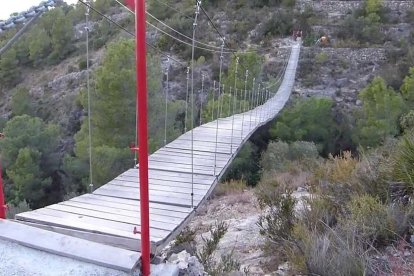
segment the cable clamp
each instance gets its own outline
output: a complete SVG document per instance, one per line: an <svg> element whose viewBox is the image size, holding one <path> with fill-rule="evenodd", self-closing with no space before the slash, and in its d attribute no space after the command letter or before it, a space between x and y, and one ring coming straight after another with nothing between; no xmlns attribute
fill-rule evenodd
<svg viewBox="0 0 414 276"><path fill-rule="evenodd" d="M136 146L135 143L131 142L133 143L130 143L129 147L132 153L133 152L139 152L139 147Z"/></svg>
<svg viewBox="0 0 414 276"><path fill-rule="evenodd" d="M134 227L133 232L134 236L135 234L139 234L142 232L137 230L139 229L135 226Z"/></svg>

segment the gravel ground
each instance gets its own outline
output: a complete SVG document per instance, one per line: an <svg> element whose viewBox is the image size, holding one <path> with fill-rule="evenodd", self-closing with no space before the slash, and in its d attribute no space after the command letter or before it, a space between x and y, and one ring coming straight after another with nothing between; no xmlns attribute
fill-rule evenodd
<svg viewBox="0 0 414 276"><path fill-rule="evenodd" d="M23 276L29 275L32 276L48 275L55 276L72 275L80 276L84 275L91 276L96 275L125 276L130 275L121 271L114 270L60 256L29 248L13 243L1 240L0 241L0 276L10 276L14 275Z"/></svg>

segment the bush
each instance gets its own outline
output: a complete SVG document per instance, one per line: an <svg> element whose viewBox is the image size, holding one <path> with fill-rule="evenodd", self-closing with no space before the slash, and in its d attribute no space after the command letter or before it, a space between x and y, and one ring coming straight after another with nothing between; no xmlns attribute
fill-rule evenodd
<svg viewBox="0 0 414 276"><path fill-rule="evenodd" d="M358 162L358 160L352 157L352 153L348 151L340 155L334 157L330 156L328 160L318 168L315 172L316 179L320 181L327 181L331 183L344 183L348 182L349 178L354 170Z"/></svg>
<svg viewBox="0 0 414 276"><path fill-rule="evenodd" d="M233 258L233 252L226 254L222 255L219 261L214 260L214 253L217 248L220 241L223 236L224 236L228 229L228 225L223 222L217 222L214 226L209 228L210 236L211 237L207 238L202 237L204 245L195 255L203 266L208 275L216 276L225 275L233 271L239 271L241 264Z"/></svg>
<svg viewBox="0 0 414 276"><path fill-rule="evenodd" d="M379 242L387 240L390 235L390 233L387 227L387 207L380 202L380 200L369 195L358 195L353 197L347 206L350 212L349 218L341 222L347 224L356 229L359 238L363 241Z"/></svg>
<svg viewBox="0 0 414 276"><path fill-rule="evenodd" d="M288 159L289 149L289 144L285 142L281 141L276 141L278 142L271 142L269 143L266 151L262 154L261 163L262 168L267 171L274 170L281 170Z"/></svg>
<svg viewBox="0 0 414 276"><path fill-rule="evenodd" d="M78 61L78 65L79 71L85 70L87 66L87 61L83 59L82 59Z"/></svg>
<svg viewBox="0 0 414 276"><path fill-rule="evenodd" d="M296 245L297 249L293 251L295 255L290 255L289 260L297 267L299 274L332 276L333 275L366 275L369 270L369 264L366 252L357 238L355 232L348 229L337 229L326 227L326 231L321 234L298 225L296 229L297 240Z"/></svg>
<svg viewBox="0 0 414 276"><path fill-rule="evenodd" d="M223 177L223 181L228 181L237 179L246 181L247 185L256 185L259 177L258 172L259 172L258 159L258 149L254 144L249 142L244 145L228 169Z"/></svg>
<svg viewBox="0 0 414 276"><path fill-rule="evenodd" d="M290 150L289 155L291 160L316 159L320 156L319 155L316 145L312 142L301 141L297 141L290 144Z"/></svg>
<svg viewBox="0 0 414 276"><path fill-rule="evenodd" d="M266 171L273 171L281 172L288 171L292 166L298 166L304 170L308 170L315 164L319 154L315 144L313 142L297 141L290 144L282 141L278 141L276 142L270 142L266 151L262 154L261 163L261 167Z"/></svg>
<svg viewBox="0 0 414 276"><path fill-rule="evenodd" d="M315 56L315 62L320 65L321 65L327 62L329 59L328 55L324 52L321 52Z"/></svg>
<svg viewBox="0 0 414 276"><path fill-rule="evenodd" d="M258 31L258 35L255 40L257 42L263 40L267 36L283 36L290 35L293 25L293 12L288 12L284 10L279 10L265 21L263 23Z"/></svg>
<svg viewBox="0 0 414 276"><path fill-rule="evenodd" d="M414 23L414 8L412 8L408 10L406 15L406 19L407 23Z"/></svg>
<svg viewBox="0 0 414 276"><path fill-rule="evenodd" d="M257 187L256 194L259 204L262 210L266 210L266 212L259 217L258 225L260 229L260 233L275 243L283 243L292 239L291 238L294 225L295 215L294 209L296 201L292 195L292 191L284 185L279 184L276 180L266 179L265 181L261 181Z"/></svg>
<svg viewBox="0 0 414 276"><path fill-rule="evenodd" d="M25 212L30 211L32 210L27 202L25 200L18 203L17 206L10 204L8 205L7 214L7 218L10 219L15 219L15 215L21 213Z"/></svg>
<svg viewBox="0 0 414 276"><path fill-rule="evenodd" d="M399 118L406 108L405 104L400 94L395 92L392 88L388 86L382 78L376 77L368 86L361 91L358 97L362 102L363 104L362 110L356 111L356 127L353 136L355 143L365 147L374 147L380 145L387 137L396 135L400 132L398 124Z"/></svg>
<svg viewBox="0 0 414 276"><path fill-rule="evenodd" d="M334 150L337 128L333 118L333 100L326 98L312 98L308 99L302 99L295 102L292 106L285 108L281 114L272 126L269 131L272 139L280 139L288 142L295 141L306 141L313 142L317 145L319 152L326 156Z"/></svg>
<svg viewBox="0 0 414 276"><path fill-rule="evenodd" d="M402 139L397 146L395 153L393 157L392 168L392 174L395 180L403 182L406 186L409 193L412 194L414 189L414 133L412 132L402 138Z"/></svg>
<svg viewBox="0 0 414 276"><path fill-rule="evenodd" d="M247 187L247 183L243 180L230 180L226 182L219 183L214 191L214 195L217 196L236 194L242 193Z"/></svg>

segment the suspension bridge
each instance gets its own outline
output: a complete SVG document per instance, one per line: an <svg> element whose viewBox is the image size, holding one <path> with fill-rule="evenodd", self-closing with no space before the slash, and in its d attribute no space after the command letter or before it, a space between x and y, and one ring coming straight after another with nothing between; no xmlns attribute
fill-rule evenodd
<svg viewBox="0 0 414 276"><path fill-rule="evenodd" d="M300 48L298 44L293 46L281 85L275 95L262 105L243 113L213 121L195 128L150 155L149 160L150 235L153 252L159 250L178 234L183 227L190 221L197 208L210 194L243 145L256 130L274 118L284 106L289 98L293 87ZM140 234L133 231L141 226L137 222L140 217L139 200L139 185L137 168L132 168L91 193L83 195L64 202L36 210L15 215L17 222L0 222L1 237L22 243L22 244L58 254L74 257L81 253L96 252L101 244L113 246L112 256L134 256L125 260L130 260L126 265L113 265L123 257L108 260L92 259L95 263L125 270L131 270L139 259L139 253L131 252L140 249ZM57 240L78 241L67 237L75 237L91 241L88 248L83 247L70 254L70 250L58 244L53 244L54 240L54 236ZM33 232L38 236L45 236L44 240L33 239ZM115 248L121 248L123 253L118 255ZM92 257L80 256L81 260ZM190 167L194 161L194 170ZM194 142L191 150L192 138Z"/></svg>
<svg viewBox="0 0 414 276"><path fill-rule="evenodd" d="M149 230L152 253L156 253L175 237L189 222L196 213L198 208L211 194L215 187L242 147L256 130L274 119L289 99L294 83L300 51L300 42L293 42L289 57L281 73L278 86L264 88L256 87L250 91L240 89L239 93L249 100L240 107L240 112L234 112L236 101L228 103L233 106L233 115L220 118L218 109L216 119L189 130L148 157ZM16 242L25 246L125 271L131 271L140 263L142 226L139 222L142 216L140 206L142 187L138 174L140 163L133 167L106 184L91 192L54 205L16 215L15 220L0 220L0 238ZM221 62L220 67L220 79L218 83L218 99L227 92L221 86ZM224 46L221 46L221 61ZM194 32L193 34L193 56L194 54ZM227 91L231 97L231 89Z"/></svg>

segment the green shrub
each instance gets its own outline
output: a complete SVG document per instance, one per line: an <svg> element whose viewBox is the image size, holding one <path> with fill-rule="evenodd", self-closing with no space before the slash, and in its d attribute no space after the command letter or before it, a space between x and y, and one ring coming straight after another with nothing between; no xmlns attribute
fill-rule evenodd
<svg viewBox="0 0 414 276"><path fill-rule="evenodd" d="M217 248L220 241L223 236L224 236L228 229L228 224L221 222L216 222L214 226L211 226L209 230L210 234L209 238L202 237L204 244L202 248L196 253L196 256L203 266L208 275L216 276L225 275L233 271L239 271L241 264L233 258L233 250L229 254L225 254L221 256L220 261L216 261L214 258L214 253Z"/></svg>
<svg viewBox="0 0 414 276"><path fill-rule="evenodd" d="M289 153L289 158L292 160L314 159L318 159L319 155L316 145L312 142L301 141L297 141L290 144Z"/></svg>
<svg viewBox="0 0 414 276"><path fill-rule="evenodd" d="M87 66L87 64L86 60L82 59L78 61L78 67L80 71L85 70Z"/></svg>
<svg viewBox="0 0 414 276"><path fill-rule="evenodd" d="M364 147L374 147L380 145L389 136L394 136L400 133L398 123L399 118L406 108L403 100L400 94L395 92L392 88L388 86L382 78L376 77L368 86L361 91L358 97L362 102L363 104L362 110L360 110L355 113L356 121L356 127L353 136L354 142Z"/></svg>
<svg viewBox="0 0 414 276"><path fill-rule="evenodd" d="M287 186L280 184L274 179L265 179L259 183L256 189L256 195L260 206L262 210L267 210L259 218L258 225L260 229L260 233L275 243L282 243L286 241L291 240L291 236L293 231L295 218L295 213L294 209L296 201L292 195L292 191Z"/></svg>
<svg viewBox="0 0 414 276"><path fill-rule="evenodd" d="M264 21L259 30L258 36L256 38L256 42L260 41L267 36L283 36L290 35L293 25L293 12L289 12L284 10L278 10L278 11L265 21Z"/></svg>
<svg viewBox="0 0 414 276"><path fill-rule="evenodd" d="M27 202L25 201L26 200L19 202L16 207L14 204L10 204L8 205L7 214L7 218L10 219L15 219L15 215L21 213L25 212L30 211L32 210Z"/></svg>
<svg viewBox="0 0 414 276"><path fill-rule="evenodd" d="M412 8L408 10L406 15L406 19L407 23L414 23L414 8Z"/></svg>
<svg viewBox="0 0 414 276"><path fill-rule="evenodd" d="M349 218L342 222L350 225L356 229L357 233L363 241L380 242L387 240L390 235L387 223L387 207L380 202L379 199L373 197L369 195L358 195L353 197L347 206L350 212Z"/></svg>
<svg viewBox="0 0 414 276"><path fill-rule="evenodd" d="M400 126L403 132L406 132L412 130L414 127L414 111L412 110L411 109L408 113L401 116L400 121Z"/></svg>
<svg viewBox="0 0 414 276"><path fill-rule="evenodd" d="M262 168L267 171L274 170L281 170L288 159L289 149L289 144L285 142L281 141L276 141L278 142L271 142L269 143L266 151L262 154L261 163Z"/></svg>
<svg viewBox="0 0 414 276"><path fill-rule="evenodd" d="M219 183L215 189L214 191L214 195L217 196L236 194L242 193L247 187L247 183L242 179L243 180L235 180L233 179L228 181Z"/></svg>
<svg viewBox="0 0 414 276"><path fill-rule="evenodd" d="M298 274L331 276L329 275L366 275L370 270L368 259L367 255L362 243L359 242L355 232L348 229L342 229L326 227L325 233L319 233L308 229L298 224L295 233L297 239L296 244L296 250L291 251L294 255L289 255L288 260L292 262L298 269Z"/></svg>
<svg viewBox="0 0 414 276"><path fill-rule="evenodd" d="M338 219L341 211L335 203L331 196L325 196L322 194L318 194L317 196L306 199L305 202L308 208L304 208L303 212L300 218L302 222L308 229L312 229L318 233L322 233L326 231L326 226L332 227L336 225Z"/></svg>
<svg viewBox="0 0 414 276"><path fill-rule="evenodd" d="M315 56L315 61L316 63L321 65L325 63L329 60L329 56L324 52L321 52Z"/></svg>
<svg viewBox="0 0 414 276"><path fill-rule="evenodd" d="M397 146L393 159L392 166L392 173L395 180L405 183L409 192L412 193L414 189L414 133L412 132L403 137Z"/></svg>
<svg viewBox="0 0 414 276"><path fill-rule="evenodd" d="M271 127L269 131L272 139L278 139L289 142L296 141L307 141L315 143L318 149L323 155L327 155L334 150L337 128L333 118L333 100L326 98L298 99L293 105L286 108L283 111Z"/></svg>
<svg viewBox="0 0 414 276"><path fill-rule="evenodd" d="M319 154L317 148L315 144L311 142L299 141L294 142L289 145L288 143L281 141L274 142L273 141L268 144L268 149L262 154L261 163L261 167L266 171L271 171L273 170L279 172L289 171L292 166L298 166L302 169L307 171L317 162L315 162L318 158Z"/></svg>
<svg viewBox="0 0 414 276"><path fill-rule="evenodd" d="M244 180L249 185L256 185L259 178L258 154L258 150L256 146L252 143L248 141L242 148L228 169L223 177L223 181L238 180Z"/></svg>

